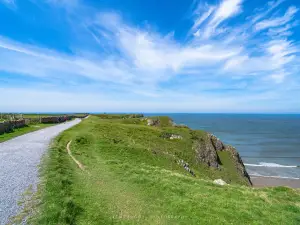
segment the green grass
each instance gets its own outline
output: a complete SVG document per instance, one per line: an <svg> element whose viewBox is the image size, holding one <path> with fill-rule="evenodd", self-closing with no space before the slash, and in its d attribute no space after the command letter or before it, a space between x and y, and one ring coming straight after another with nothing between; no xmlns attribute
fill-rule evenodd
<svg viewBox="0 0 300 225"><path fill-rule="evenodd" d="M34 125L29 125L25 127L21 128L14 129L14 131L7 133L1 134L0 137L0 143L16 137L24 134L38 130L52 125L54 124L36 124Z"/></svg>
<svg viewBox="0 0 300 225"><path fill-rule="evenodd" d="M47 117L60 116L64 116L67 114L22 114L23 118L34 118Z"/></svg>
<svg viewBox="0 0 300 225"><path fill-rule="evenodd" d="M228 153L224 152L218 152L222 165L223 170L210 169L205 166L196 164L193 157L194 153L191 149L191 140L205 135L204 131L192 131L186 128L160 127L150 127L137 123L137 120L127 121L101 119L92 116L76 126L66 131L56 138L43 164L42 171L42 181L39 188L39 194L41 201L36 210L37 214L29 222L33 224L77 224L81 225L98 224L244 224L300 224L300 191L282 187L274 188L256 189L243 185L244 181L236 172ZM81 171L66 152L66 144L72 139L71 150L76 159L83 163L87 170ZM175 161L179 158L189 162L197 176L193 178ZM175 132L183 136L183 140L167 140L160 137L163 132ZM211 179L221 177L232 183L226 186L218 186L213 184Z"/></svg>
<svg viewBox="0 0 300 225"><path fill-rule="evenodd" d="M96 114L94 115L102 119L126 119L135 118L139 118L143 117L143 114Z"/></svg>

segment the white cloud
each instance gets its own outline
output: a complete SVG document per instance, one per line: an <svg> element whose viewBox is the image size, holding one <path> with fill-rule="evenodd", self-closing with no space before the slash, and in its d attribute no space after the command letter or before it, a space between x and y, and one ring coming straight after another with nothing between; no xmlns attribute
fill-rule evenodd
<svg viewBox="0 0 300 225"><path fill-rule="evenodd" d="M221 23L223 21L237 14L241 11L241 5L243 0L223 0L223 1L217 9L211 23L217 25Z"/></svg>
<svg viewBox="0 0 300 225"><path fill-rule="evenodd" d="M278 17L270 19L267 19L260 22L255 25L255 29L258 31L260 31L269 28L274 27L278 27L286 24L291 21L294 17L298 10L298 8L297 8L293 6L289 7L287 11L282 17Z"/></svg>
<svg viewBox="0 0 300 225"><path fill-rule="evenodd" d="M225 71L231 71L237 74L241 75L241 73L248 75L254 74L255 75L261 75L266 76L271 79L278 83L283 82L286 76L290 74L289 70L289 65L294 62L296 55L300 50L289 41L284 39L280 40L273 40L261 46L260 46L264 53L258 56L253 56L245 55L234 57L228 60L225 65L224 68Z"/></svg>
<svg viewBox="0 0 300 225"><path fill-rule="evenodd" d="M213 12L216 8L215 6L209 6L206 12L201 13L200 16L197 12L196 15L196 19L195 19L193 27L191 28L191 32L193 32L197 37L197 33L201 32L200 31L199 28L197 31L197 27L198 29L203 23L204 22L211 16Z"/></svg>
<svg viewBox="0 0 300 225"><path fill-rule="evenodd" d="M243 65L249 58L248 56L236 56L238 57L234 57L230 59L225 63L224 68L225 70L236 69L238 68L241 69Z"/></svg>
<svg viewBox="0 0 300 225"><path fill-rule="evenodd" d="M230 48L226 48L217 44L213 45L209 44L202 44L195 46L193 44L181 45L177 43L174 39L163 37L156 33L149 31L144 31L125 25L117 15L107 13L109 14L102 13L98 18L96 24L92 24L93 29L97 31L101 31L104 27L109 35L103 38L115 41L116 48L124 54L129 61L130 61L139 69L151 71L152 70L169 70L177 72L186 67L200 67L219 62L239 53L241 49L231 46ZM101 36L101 32L97 32L99 36Z"/></svg>
<svg viewBox="0 0 300 225"><path fill-rule="evenodd" d="M267 50L270 54L274 62L274 66L276 66L280 67L292 61L294 57L294 55L293 54L298 52L299 50L295 47L293 45L290 41L284 40L272 40L274 41L270 41L267 45Z"/></svg>
<svg viewBox="0 0 300 225"><path fill-rule="evenodd" d="M287 75L289 75L285 72L284 71L280 72L270 75L269 79L270 78L273 80L277 83L282 83Z"/></svg>
<svg viewBox="0 0 300 225"><path fill-rule="evenodd" d="M19 105L25 111L36 105L42 106L46 111L57 105L63 111L77 111L78 102L82 102L82 107L89 111L218 111L218 109L242 109L249 112L260 108L253 103L259 102L264 107L266 102L278 100L284 92L280 93L276 88L293 81L294 76L299 70L298 43L292 41L292 29L297 25L294 21L297 9L291 6L282 17L272 15L273 10L284 1L268 2L268 9L252 17L231 26L227 21L242 12L242 0L224 0L218 5L201 5L192 14L193 24L187 33L188 39L184 41L176 39L177 31L167 31L168 34L162 34L140 24L133 25L124 20L120 14L112 12L102 12L86 7L83 13L80 1L68 1L48 0L53 6L72 8L68 22L77 33L85 37L82 41L76 35L76 46L67 46L75 51L68 54L35 45L26 44L0 36L0 71L28 76L45 81L53 81L56 85L51 91L8 88L1 89L1 93L12 97L0 104L13 111L14 105ZM68 99L68 104L63 100L56 102L52 100L45 102L51 96L60 99ZM69 90L62 91L56 87L62 85ZM74 87L80 89L84 94L72 91ZM273 26L274 20L280 21L280 26ZM16 95L26 98L22 103ZM190 80L183 84L184 79ZM289 41L284 37L289 36Z"/></svg>
<svg viewBox="0 0 300 225"><path fill-rule="evenodd" d="M1 56L0 65L0 69L9 72L18 73L40 77L54 77L64 79L74 76L81 76L96 80L101 80L122 83L122 82L126 83L130 75L128 70L127 65L113 58L102 59L99 61L93 61L83 57L71 56L63 54L43 48L39 48L34 46L26 45L11 41L0 37L0 50Z"/></svg>
<svg viewBox="0 0 300 225"><path fill-rule="evenodd" d="M241 8L242 0L223 0L223 1L216 10L211 20L206 27L204 31L203 36L204 38L208 38L213 35L217 28L222 22L239 13L240 11L241 13Z"/></svg>
<svg viewBox="0 0 300 225"><path fill-rule="evenodd" d="M297 24L293 23L295 24L286 24L285 26L276 28L270 28L268 31L268 35L272 37L279 37L279 38L287 36L290 36L294 33L290 30Z"/></svg>
<svg viewBox="0 0 300 225"><path fill-rule="evenodd" d="M111 31L109 37L103 37L114 40L113 48L117 49L122 54L113 56L94 53L94 57L92 59L87 56L90 54L78 56L62 54L58 52L47 49L15 42L4 38L0 38L0 51L2 60L0 62L0 69L7 72L24 74L37 77L50 77L62 80L77 77L83 77L97 81L106 81L130 86L137 83L150 86L156 83L170 79L173 76L187 68L202 68L219 63L239 53L240 49L236 48L225 48L221 46L205 44L196 47L191 45L184 46L180 46L170 39L162 37L157 34L142 31L127 26L116 20L111 19L111 26L105 23L106 30ZM97 20L96 28L100 29L101 21ZM99 41L104 41L102 36L97 33ZM114 15L105 15L106 18Z"/></svg>
<svg viewBox="0 0 300 225"><path fill-rule="evenodd" d="M276 1L269 1L267 4L267 9L263 8L264 9L259 9L260 13L259 13L252 17L252 21L251 21L253 24L262 19L268 15L270 13L276 8L282 4L282 3L286 1L287 0L278 0Z"/></svg>
<svg viewBox="0 0 300 225"><path fill-rule="evenodd" d="M240 13L242 9L242 4L243 0L223 0L218 6L214 6L204 5L203 7L201 2L193 13L194 23L190 31L197 37L201 37L208 40L212 36L217 35L222 33L226 30L218 27L222 22ZM206 21L205 25L202 24Z"/></svg>
<svg viewBox="0 0 300 225"><path fill-rule="evenodd" d="M93 52L81 55L68 55L47 49L19 43L0 37L0 50L3 59L0 63L0 69L8 72L19 73L41 77L55 77L59 79L66 79L72 77L83 77L100 82L101 81L122 84L129 86L139 84L149 88L153 85L171 79L178 74L190 71L204 77L207 70L213 66L216 73L235 71L252 74L263 71L273 73L277 69L282 69L288 63L292 61L295 50L291 51L292 43L268 43L266 55L251 57L245 48L227 40L231 37L236 40L235 35L224 35L224 41L215 40L203 41L196 39L194 41L183 44L176 41L173 35L163 36L150 30L136 28L125 23L119 14L103 12L84 22L92 37L98 44L102 43L105 48L111 48L111 52L117 52L117 54L105 54L101 52ZM232 1L226 0L216 10L210 22L216 24L240 12L241 1ZM285 50L280 51L278 46L282 46ZM89 55L95 56L91 59Z"/></svg>

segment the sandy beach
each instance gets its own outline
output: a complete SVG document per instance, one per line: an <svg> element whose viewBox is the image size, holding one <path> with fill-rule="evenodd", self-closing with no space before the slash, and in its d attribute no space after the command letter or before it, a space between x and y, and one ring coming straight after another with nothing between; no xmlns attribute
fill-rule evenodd
<svg viewBox="0 0 300 225"><path fill-rule="evenodd" d="M253 184L254 187L270 187L281 186L285 186L293 188L300 188L300 179L295 179L281 178L265 177L255 176L251 176L251 180Z"/></svg>

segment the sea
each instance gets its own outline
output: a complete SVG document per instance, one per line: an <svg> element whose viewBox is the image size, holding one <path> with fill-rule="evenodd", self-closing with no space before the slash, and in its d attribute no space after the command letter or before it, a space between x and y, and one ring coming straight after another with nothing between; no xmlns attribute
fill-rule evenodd
<svg viewBox="0 0 300 225"><path fill-rule="evenodd" d="M212 133L221 139L225 144L229 144L235 147L241 156L243 161L250 176L274 177L283 178L300 179L300 114L164 114L169 116L178 124L184 124L193 129L200 129Z"/></svg>

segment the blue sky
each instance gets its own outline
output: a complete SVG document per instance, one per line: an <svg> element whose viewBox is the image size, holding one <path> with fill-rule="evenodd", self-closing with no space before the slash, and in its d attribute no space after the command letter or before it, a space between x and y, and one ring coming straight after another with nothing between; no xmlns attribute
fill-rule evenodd
<svg viewBox="0 0 300 225"><path fill-rule="evenodd" d="M248 0L117 0L0 0L0 90L1 96L0 111L47 112L85 111L96 112L187 112L300 113L300 10L300 0L274 0L270 1Z"/></svg>

